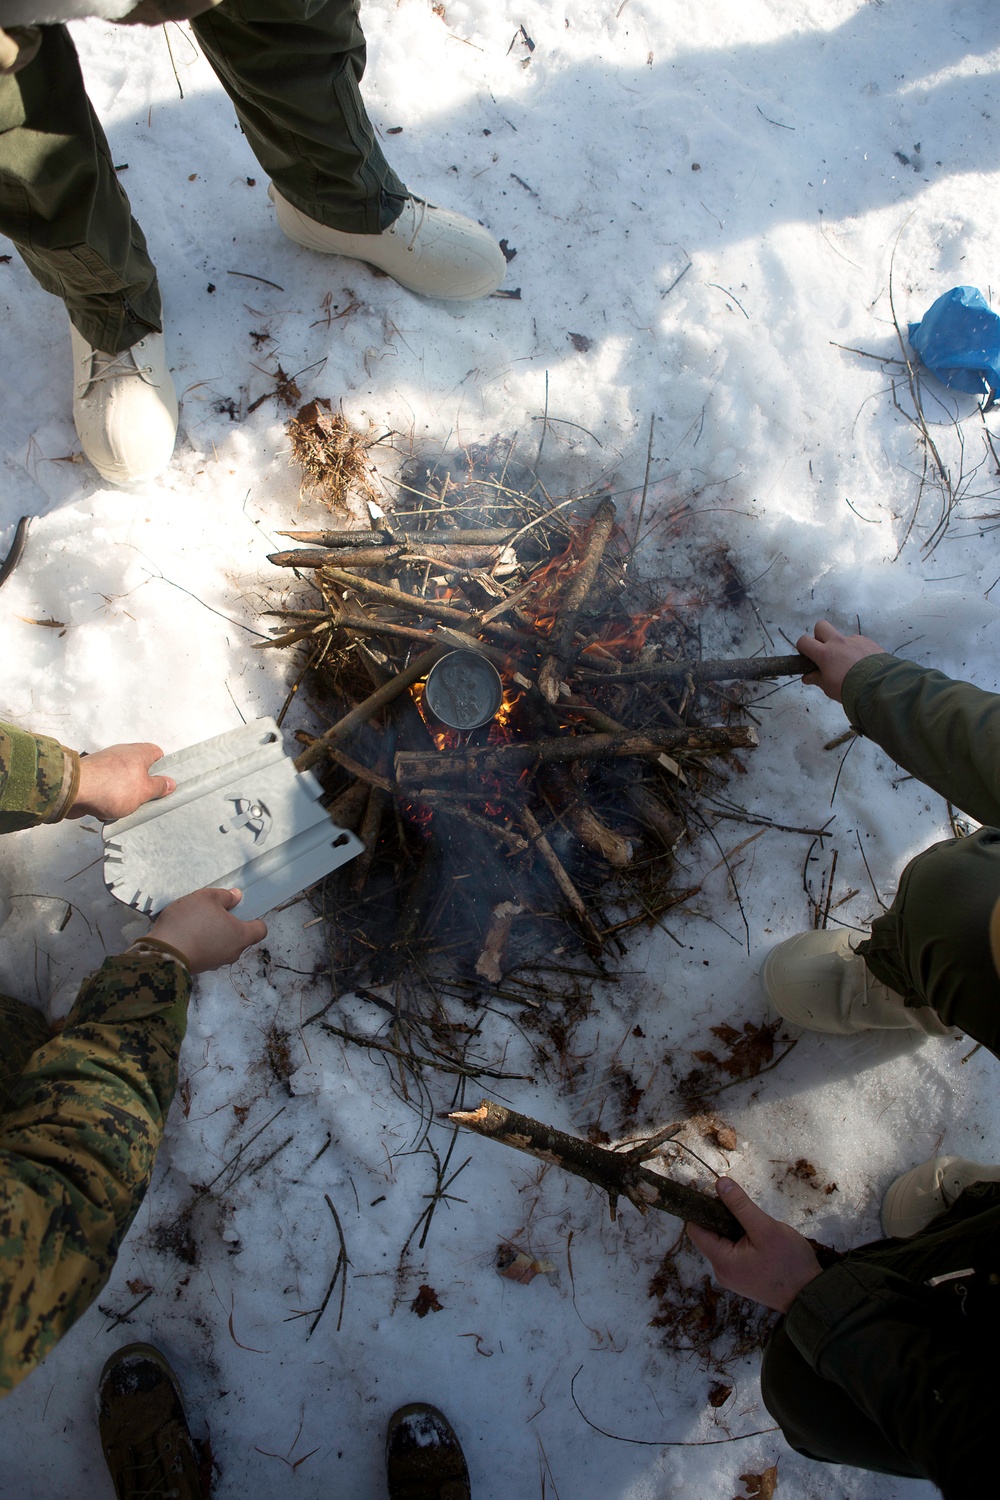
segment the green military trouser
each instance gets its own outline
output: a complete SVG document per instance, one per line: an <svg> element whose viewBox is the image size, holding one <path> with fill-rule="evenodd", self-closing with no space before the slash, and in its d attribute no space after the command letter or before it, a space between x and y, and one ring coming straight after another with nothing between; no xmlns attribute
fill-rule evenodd
<svg viewBox="0 0 1000 1500"><path fill-rule="evenodd" d="M871 937L857 948L871 972L912 1006L931 1006L945 1024L959 1028L1000 1056L1000 981L990 948L990 922L1000 891L1000 697L889 654L877 654L854 663L843 681L843 703L850 722L919 780L984 825L972 837L943 841L920 854L904 868L892 907L872 924Z"/></svg>
<svg viewBox="0 0 1000 1500"><path fill-rule="evenodd" d="M20 72L0 78L0 232L10 238L41 286L64 300L73 323L91 345L111 354L128 348L151 329L162 330L161 296L144 238L116 176L108 143L87 97L75 49L65 26L46 26L38 56ZM358 0L228 0L190 23L201 47L233 101L243 130L262 167L285 198L311 218L345 232L378 234L400 215L407 190L383 158L359 92L367 51L358 18Z"/></svg>
<svg viewBox="0 0 1000 1500"><path fill-rule="evenodd" d="M930 1005L946 1025L956 1027L1000 1056L1000 983L989 945L990 916L1000 897L1000 830L985 826L968 837L941 842L918 854L904 869L894 901L888 911L873 922L870 938L857 947L871 972L912 1006Z"/></svg>

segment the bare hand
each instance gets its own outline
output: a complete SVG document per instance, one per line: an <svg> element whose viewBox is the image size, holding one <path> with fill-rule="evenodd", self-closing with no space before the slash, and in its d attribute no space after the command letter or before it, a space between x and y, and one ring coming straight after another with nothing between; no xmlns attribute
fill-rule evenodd
<svg viewBox="0 0 1000 1500"><path fill-rule="evenodd" d="M213 970L233 962L252 944L262 941L267 935L267 925L261 920L242 921L231 913L243 896L239 889L209 888L197 891L170 903L154 922L148 935L169 944L184 954L191 974Z"/></svg>
<svg viewBox="0 0 1000 1500"><path fill-rule="evenodd" d="M716 1278L721 1286L785 1314L802 1288L821 1273L821 1266L810 1243L790 1226L774 1219L758 1207L736 1183L725 1177L716 1181L716 1191L745 1230L744 1236L734 1244L720 1235L690 1224L686 1226L690 1239L709 1260Z"/></svg>
<svg viewBox="0 0 1000 1500"><path fill-rule="evenodd" d="M150 800L162 797L175 790L176 782L168 776L149 776L149 767L164 754L158 745L150 743L114 745L80 758L80 783L76 798L66 816L74 819L91 813L102 821L110 821L129 815Z"/></svg>
<svg viewBox="0 0 1000 1500"><path fill-rule="evenodd" d="M805 634L796 641L796 649L816 663L818 669L803 675L802 682L806 685L819 686L827 696L837 702L842 702L842 688L844 679L851 667L859 661L869 656L884 653L884 648L869 638L860 635L844 636L828 621L822 620L816 624L813 635Z"/></svg>

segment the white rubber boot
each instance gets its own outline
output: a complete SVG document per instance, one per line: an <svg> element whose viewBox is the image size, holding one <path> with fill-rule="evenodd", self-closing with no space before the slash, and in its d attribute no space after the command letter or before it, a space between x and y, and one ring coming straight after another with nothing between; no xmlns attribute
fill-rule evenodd
<svg viewBox="0 0 1000 1500"><path fill-rule="evenodd" d="M489 295L499 287L507 268L504 254L490 233L472 220L409 195L400 218L379 234L345 233L318 223L287 202L271 183L268 190L276 211L279 226L288 238L308 250L358 259L382 270L400 284L419 295L449 300L472 300Z"/></svg>
<svg viewBox="0 0 1000 1500"><path fill-rule="evenodd" d="M905 1238L917 1233L953 1204L966 1188L979 1181L1000 1181L1000 1166L979 1164L957 1156L942 1156L928 1160L897 1178L890 1186L883 1201L881 1216L883 1232L887 1238Z"/></svg>
<svg viewBox="0 0 1000 1500"><path fill-rule="evenodd" d="M74 389L73 408L74 422L85 455L104 480L123 487L156 478L168 465L174 448L178 417L176 393L166 364L163 335L151 332L126 351L114 355L95 350L71 324Z"/></svg>
<svg viewBox="0 0 1000 1500"><path fill-rule="evenodd" d="M930 1007L906 1007L902 998L874 977L852 947L848 932L838 928L801 933L780 943L770 950L759 973L762 985L773 1007L786 1019L811 1030L835 1034L845 1034L874 1029L911 1029L930 1035L958 1035L943 1024Z"/></svg>

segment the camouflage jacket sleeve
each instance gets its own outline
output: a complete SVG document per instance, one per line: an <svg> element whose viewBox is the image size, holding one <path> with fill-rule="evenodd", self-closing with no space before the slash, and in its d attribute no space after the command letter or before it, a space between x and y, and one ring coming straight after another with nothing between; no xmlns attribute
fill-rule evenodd
<svg viewBox="0 0 1000 1500"><path fill-rule="evenodd" d="M152 951L112 956L82 988L62 1031L33 1054L9 1095L0 1120L0 1394L6 1393L30 1372L93 1301L108 1279L121 1243L145 1194L177 1079L178 1056L185 1029L191 981L185 967Z"/></svg>
<svg viewBox="0 0 1000 1500"><path fill-rule="evenodd" d="M0 721L0 834L7 833L59 820L71 807L79 788L79 756L53 739L34 735L7 723Z"/></svg>
<svg viewBox="0 0 1000 1500"><path fill-rule="evenodd" d="M865 658L850 669L843 684L843 705L851 723L883 748L903 768L981 823L1000 826L1000 696L952 679L940 672L885 654Z"/></svg>

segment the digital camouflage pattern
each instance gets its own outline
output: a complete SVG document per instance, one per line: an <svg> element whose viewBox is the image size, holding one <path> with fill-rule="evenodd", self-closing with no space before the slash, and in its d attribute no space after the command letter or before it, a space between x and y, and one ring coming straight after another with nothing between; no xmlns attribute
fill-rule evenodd
<svg viewBox="0 0 1000 1500"><path fill-rule="evenodd" d="M92 1302L109 1277L121 1243L144 1196L177 1080L178 1053L184 1035L191 980L184 966L153 948L109 958L84 984L61 1032L53 1037L43 1015L23 1002L0 995L0 1396L30 1372ZM0 833L55 820L73 802L79 758L54 741L0 723Z"/></svg>
<svg viewBox="0 0 1000 1500"><path fill-rule="evenodd" d="M32 1008L5 999L0 1009L0 1045L6 1055L37 1045L9 1086L0 1117L0 1394L6 1393L28 1374L90 1305L108 1279L122 1241L145 1194L177 1079L178 1058L192 981L183 966L165 957L125 954L107 959L98 973L85 982L61 1032L37 1047L43 1020Z"/></svg>
<svg viewBox="0 0 1000 1500"><path fill-rule="evenodd" d="M52 738L33 735L8 723L0 722L0 835L58 820L72 804L79 782L79 757Z"/></svg>

